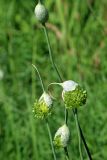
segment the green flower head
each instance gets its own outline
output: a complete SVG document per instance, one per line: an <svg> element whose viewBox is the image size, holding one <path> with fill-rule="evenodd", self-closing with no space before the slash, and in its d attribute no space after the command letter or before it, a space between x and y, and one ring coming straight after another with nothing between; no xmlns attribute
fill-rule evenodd
<svg viewBox="0 0 107 160"><path fill-rule="evenodd" d="M86 90L85 90L79 86L76 82L69 80L71 81L65 81L62 85L63 88L62 97L64 101L66 108L77 108L85 104L86 102L87 97L87 93Z"/></svg>
<svg viewBox="0 0 107 160"><path fill-rule="evenodd" d="M48 95L45 91L40 98L39 100L36 100L35 104L34 102L33 110L35 117L39 118L37 119L42 119L47 118L50 114L51 116L52 110L52 100L50 96L49 97L49 93Z"/></svg>
<svg viewBox="0 0 107 160"><path fill-rule="evenodd" d="M53 141L56 148L62 148L67 147L70 137L70 132L68 126L65 124L59 128L56 133L54 139L54 141Z"/></svg>

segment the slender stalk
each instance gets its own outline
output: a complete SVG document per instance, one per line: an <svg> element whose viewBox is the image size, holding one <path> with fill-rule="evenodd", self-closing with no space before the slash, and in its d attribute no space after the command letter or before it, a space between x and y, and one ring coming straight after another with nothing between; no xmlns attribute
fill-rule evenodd
<svg viewBox="0 0 107 160"><path fill-rule="evenodd" d="M60 81L62 82L62 78L55 63L54 60L51 47L49 38L46 26L45 27L45 23L43 26L45 35L46 37L47 42L49 51L50 58L52 65L56 72L58 76Z"/></svg>
<svg viewBox="0 0 107 160"><path fill-rule="evenodd" d="M69 160L69 156L67 147L64 148L66 160Z"/></svg>
<svg viewBox="0 0 107 160"><path fill-rule="evenodd" d="M43 92L45 92L45 89L44 84L39 71L35 65L33 63L32 65L36 70L38 74L41 84Z"/></svg>
<svg viewBox="0 0 107 160"><path fill-rule="evenodd" d="M81 141L81 137L79 125L78 120L77 109L75 109L74 112L74 114L76 125L78 135L79 145L79 151L81 160L83 160L82 150Z"/></svg>
<svg viewBox="0 0 107 160"><path fill-rule="evenodd" d="M48 132L51 145L53 155L54 159L55 160L56 160L56 155L53 143L52 138L50 127L48 121L49 120L46 120L46 124ZM36 70L38 74L41 84L43 92L45 92L45 87L42 79L39 71L36 66L32 64L32 65Z"/></svg>
<svg viewBox="0 0 107 160"><path fill-rule="evenodd" d="M80 134L81 134L81 137L84 144L84 148L85 148L87 155L87 157L89 158L89 160L92 160L92 158L87 144L85 140L85 138L83 134L81 127L80 127L80 124L79 124ZM79 122L78 122L79 123Z"/></svg>
<svg viewBox="0 0 107 160"><path fill-rule="evenodd" d="M67 124L68 120L68 111L65 106L65 124Z"/></svg>
<svg viewBox="0 0 107 160"><path fill-rule="evenodd" d="M79 131L80 131L81 138L84 145L84 147L86 151L86 153L89 160L92 160L91 154L85 139L84 135L81 127L79 121L78 121L78 125L79 125ZM75 112L73 111L73 113L75 118ZM78 119L77 119L78 120Z"/></svg>
<svg viewBox="0 0 107 160"><path fill-rule="evenodd" d="M53 56L51 47L49 38L46 26L45 25L44 23L43 25L44 31L46 38L48 46L50 58L50 60L52 64L53 68L56 72L61 83L63 82L62 78L60 74L56 64L55 64ZM65 122L67 125L68 116L68 112L66 108L65 109ZM69 160L68 152L67 152L66 156ZM67 148L65 149L67 150Z"/></svg>
<svg viewBox="0 0 107 160"><path fill-rule="evenodd" d="M61 76L55 63L54 64L54 59L52 53L52 51L50 43L48 34L47 29L44 23L43 26L46 38L48 46L50 58L52 65L58 76L61 83L63 82L61 81L63 81ZM85 138L83 134L82 130L79 124L78 117L77 120L79 127L79 135L80 135L84 145L85 149L87 153L87 155L89 159L89 160L93 160L92 159L89 149L85 140ZM68 116L68 112L65 107L65 123L67 123Z"/></svg>
<svg viewBox="0 0 107 160"><path fill-rule="evenodd" d="M51 145L52 151L53 152L54 160L56 160L56 155L53 143L52 138L52 137L49 124L47 119L46 122L48 132Z"/></svg>

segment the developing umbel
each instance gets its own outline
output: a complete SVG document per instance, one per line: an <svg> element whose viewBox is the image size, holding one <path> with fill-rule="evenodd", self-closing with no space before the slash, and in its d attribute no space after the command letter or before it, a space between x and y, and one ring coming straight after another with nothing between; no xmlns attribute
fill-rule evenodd
<svg viewBox="0 0 107 160"><path fill-rule="evenodd" d="M40 98L39 100L36 100L35 104L34 102L33 110L35 117L39 118L37 119L42 119L47 118L50 114L51 116L52 110L52 100L50 96L49 97L49 93L48 95L45 91Z"/></svg>
<svg viewBox="0 0 107 160"><path fill-rule="evenodd" d="M67 81L66 81L62 83L63 90L62 95L62 97L64 101L66 108L78 108L80 106L84 105L86 102L87 97L87 93L86 90L84 90L81 86L80 88L79 84L71 80Z"/></svg>
<svg viewBox="0 0 107 160"><path fill-rule="evenodd" d="M35 9L35 13L37 20L43 24L44 24L48 21L49 15L48 16L48 11L45 7L44 5L39 2L36 6Z"/></svg>
<svg viewBox="0 0 107 160"><path fill-rule="evenodd" d="M70 132L68 126L65 124L59 128L56 133L54 139L54 144L56 148L67 147L70 137Z"/></svg>

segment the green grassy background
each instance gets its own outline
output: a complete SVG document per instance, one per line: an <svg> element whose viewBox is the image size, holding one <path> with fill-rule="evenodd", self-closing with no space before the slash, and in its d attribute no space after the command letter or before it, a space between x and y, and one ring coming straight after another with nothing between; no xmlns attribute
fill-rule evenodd
<svg viewBox="0 0 107 160"><path fill-rule="evenodd" d="M58 81L57 75L53 70L50 61L49 62L48 50L43 30L40 25L36 20L34 14L34 8L37 2L33 0L28 0L24 1L20 0L0 0L0 71L2 71L4 75L0 80L0 160L49 160L53 159L50 146L46 125L44 122L36 120L33 116L32 111L32 107L34 100L40 96L42 92L39 80L34 70L31 65L32 63L36 65L40 71L44 80L46 86L52 82ZM79 120L94 160L107 160L107 99L107 23L107 16L106 12L107 8L107 0L57 0L43 1L49 10L50 14L50 18L47 24L49 31L49 35L56 62L64 79L72 79L78 82L87 89L88 95L87 105L79 109ZM61 100L60 89L56 87L54 90L58 98L54 106L55 113L49 120L53 137L58 127L63 124L64 116L64 106ZM71 141L69 145L69 153L72 160L78 160L79 158L77 134L73 117L72 111L69 111L69 125L71 133ZM57 155L58 159L64 160L64 155L63 150L58 150ZM85 153L84 156L86 160Z"/></svg>

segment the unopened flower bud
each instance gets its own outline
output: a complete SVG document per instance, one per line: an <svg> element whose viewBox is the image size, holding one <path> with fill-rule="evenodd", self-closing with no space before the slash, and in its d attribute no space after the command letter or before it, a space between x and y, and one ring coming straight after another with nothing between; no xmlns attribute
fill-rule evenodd
<svg viewBox="0 0 107 160"><path fill-rule="evenodd" d="M79 84L71 80L67 81L66 81L61 84L63 88L62 97L66 106L66 108L76 108L85 104L86 102L87 97L87 93L86 90L85 90L79 86Z"/></svg>
<svg viewBox="0 0 107 160"><path fill-rule="evenodd" d="M49 97L49 93L48 95L45 91L40 98L39 100L36 100L35 104L34 102L33 110L35 117L40 118L38 119L43 119L49 116L50 114L51 116L52 108L52 100L50 96Z"/></svg>
<svg viewBox="0 0 107 160"><path fill-rule="evenodd" d="M48 12L48 11L45 7L44 5L39 2L36 6L35 9L35 13L37 20L44 24L45 23L47 22L49 17Z"/></svg>
<svg viewBox="0 0 107 160"><path fill-rule="evenodd" d="M65 148L63 147L67 147L70 137L70 132L68 126L65 124L59 128L56 133L54 139L54 143L55 147L59 148L61 147Z"/></svg>

